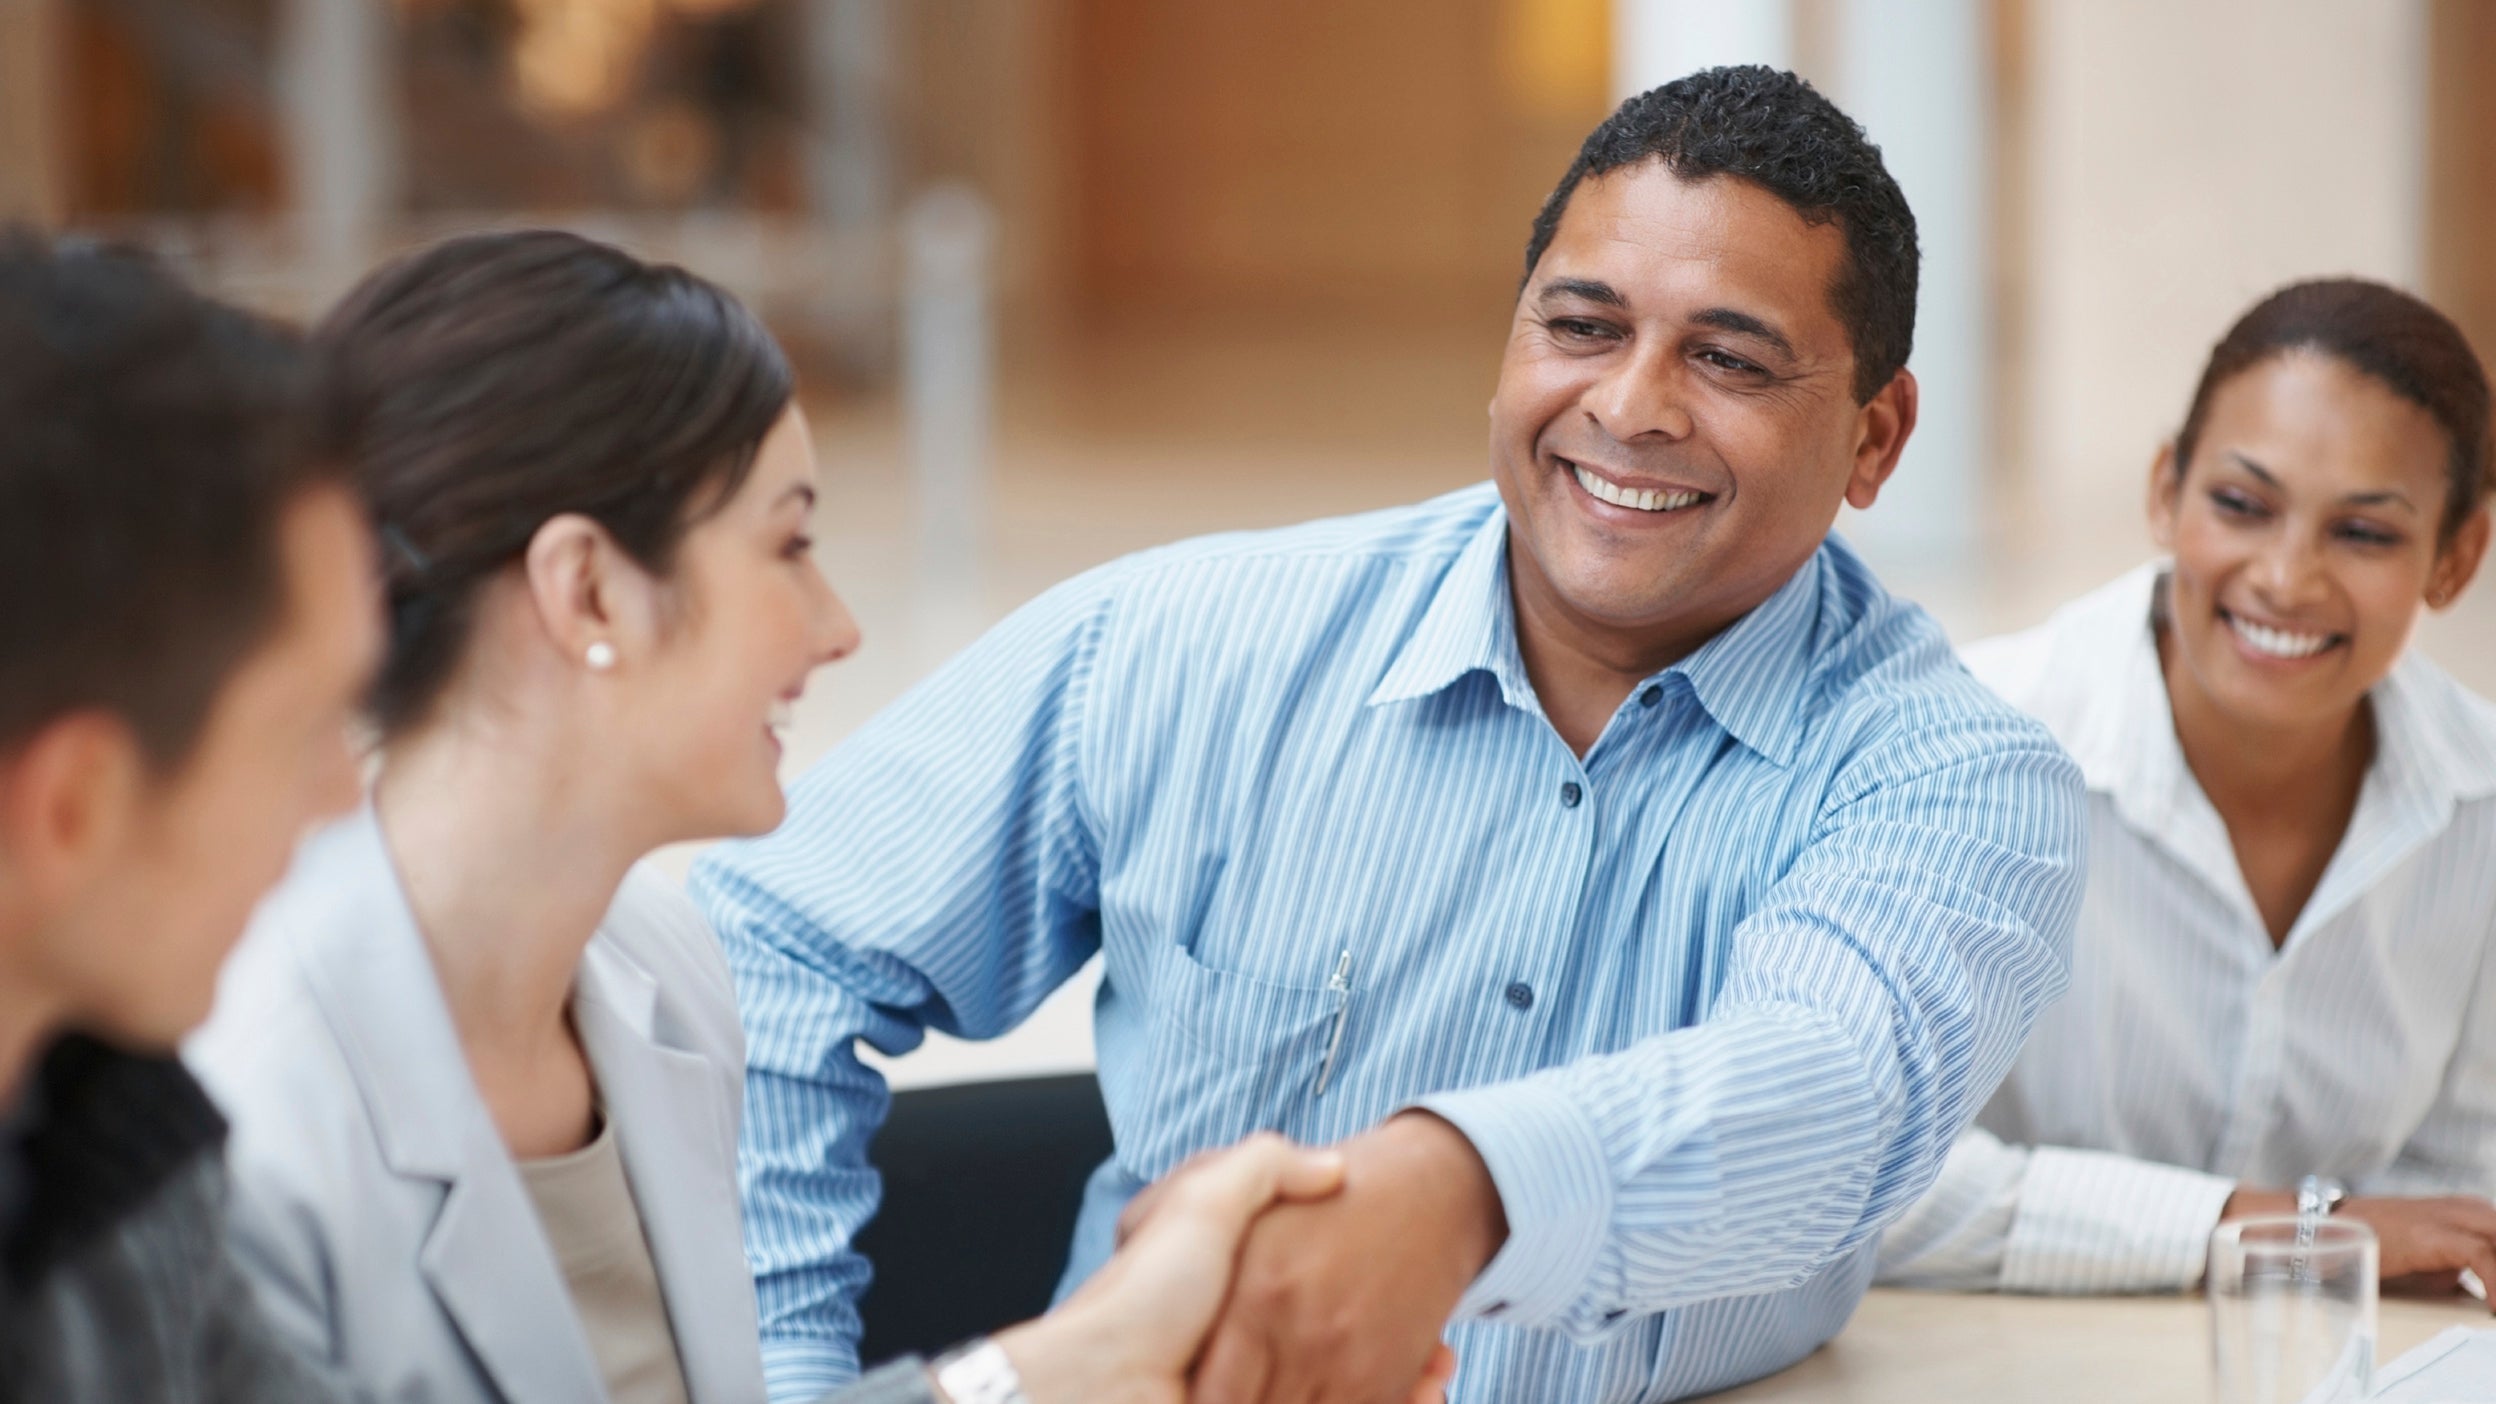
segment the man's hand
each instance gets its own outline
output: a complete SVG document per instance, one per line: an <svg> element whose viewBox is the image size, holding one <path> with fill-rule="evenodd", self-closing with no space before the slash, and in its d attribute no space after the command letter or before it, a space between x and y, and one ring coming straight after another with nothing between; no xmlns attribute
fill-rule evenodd
<svg viewBox="0 0 2496 1404"><path fill-rule="evenodd" d="M2380 1278L2394 1290L2444 1296L2459 1291L2458 1275L2463 1268L2473 1269L2484 1284L2496 1273L2496 1203L2470 1195L2432 1198L2354 1197L2339 1204L2332 1217L2364 1221L2378 1236ZM2294 1194L2241 1189L2228 1199L2221 1216L2226 1220L2257 1214L2292 1215L2296 1209Z"/></svg>
<svg viewBox="0 0 2496 1404"><path fill-rule="evenodd" d="M1242 1238L1259 1215L1278 1202L1309 1202L1335 1193L1344 1182L1346 1161L1337 1152L1303 1150L1271 1134L1256 1136L1231 1149L1199 1156L1155 1187L1158 1208L1104 1268L1065 1304L1045 1318L1006 1330L997 1336L1034 1404L1177 1404L1185 1398L1185 1377L1228 1291ZM1415 1402L1438 1399L1454 1364L1445 1356L1411 1393Z"/></svg>
<svg viewBox="0 0 2496 1404"><path fill-rule="evenodd" d="M1339 1146L1348 1166L1342 1193L1322 1202L1281 1206L1259 1220L1248 1235L1228 1302L1198 1365L1190 1398L1197 1404L1383 1404L1416 1396L1416 1377L1428 1394L1451 1363L1439 1338L1458 1300L1505 1240L1508 1225L1495 1187L1473 1146L1453 1126L1427 1113L1407 1113ZM1166 1202L1147 1206L1138 1241L1176 1206Z"/></svg>

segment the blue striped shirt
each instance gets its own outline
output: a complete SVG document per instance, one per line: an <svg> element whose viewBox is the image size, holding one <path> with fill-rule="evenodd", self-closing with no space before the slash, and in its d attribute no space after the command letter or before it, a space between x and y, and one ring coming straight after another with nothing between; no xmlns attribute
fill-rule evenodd
<svg viewBox="0 0 2496 1404"><path fill-rule="evenodd" d="M1029 604L834 751L793 789L791 819L772 836L715 850L693 880L728 945L750 1038L742 1178L774 1400L796 1401L854 1372L855 1299L869 1272L847 1246L879 1196L865 1153L888 1096L854 1042L903 1053L930 1027L974 1039L1010 1030L1097 950L1105 957L1095 1036L1118 1152L1092 1179L1068 1281L1105 1258L1117 1208L1188 1155L1262 1129L1327 1143L1417 1104L1454 1121L1479 1149L1503 1198L1511 1236L1459 1306L1457 1401L1668 1399L1753 1377L1792 1362L1841 1327L1870 1272L1875 1235L1924 1188L2064 978L2085 842L2080 776L2047 734L1970 679L1926 615L1891 598L1835 539L1754 612L1635 690L1582 761L1545 719L1520 660L1508 583L1506 517L1486 485L1405 509L1151 550L1081 576ZM1342 1046L1319 1092L1338 1017ZM1350 989L1329 988L1348 951Z"/></svg>

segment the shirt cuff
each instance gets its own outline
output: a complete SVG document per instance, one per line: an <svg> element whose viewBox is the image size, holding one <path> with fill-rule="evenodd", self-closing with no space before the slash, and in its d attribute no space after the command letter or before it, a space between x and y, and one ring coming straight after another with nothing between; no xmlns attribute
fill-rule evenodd
<svg viewBox="0 0 2496 1404"><path fill-rule="evenodd" d="M1597 1131L1583 1113L1542 1078L1437 1094L1415 1104L1455 1126L1479 1153L1500 1196L1508 1227L1507 1240L1457 1304L1456 1317L1532 1325L1556 1324L1583 1296L1610 1228L1615 1194L1608 1159Z"/></svg>
<svg viewBox="0 0 2496 1404"><path fill-rule="evenodd" d="M2002 1288L2007 1291L2056 1294L2184 1291L2203 1279L2210 1236L2236 1183L2230 1178L2113 1154L2045 1146L2034 1149L2002 1265Z"/></svg>
<svg viewBox="0 0 2496 1404"><path fill-rule="evenodd" d="M855 1346L825 1338L764 1339L760 1348L768 1398L772 1404L812 1404L839 1386L855 1381L861 1375Z"/></svg>
<svg viewBox="0 0 2496 1404"><path fill-rule="evenodd" d="M937 1404L938 1395L924 1360L911 1356L893 1361L847 1385L841 1387L811 1404Z"/></svg>

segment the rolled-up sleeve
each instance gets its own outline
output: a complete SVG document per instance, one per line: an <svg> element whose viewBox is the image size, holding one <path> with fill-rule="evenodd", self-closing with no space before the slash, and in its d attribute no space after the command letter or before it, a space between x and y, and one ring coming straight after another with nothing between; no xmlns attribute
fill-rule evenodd
<svg viewBox="0 0 2496 1404"><path fill-rule="evenodd" d="M1509 1212L1511 1236L1464 1301L1464 1311L1596 1339L1627 1317L1723 1297L1792 1288L1867 1241L1930 1186L1954 1141L2003 1076L2039 1009L2064 986L2084 863L2083 795L2077 769L2039 734L2025 730L1935 761L1925 738L1840 773L1809 842L1763 902L1734 930L1724 984L1705 1018L1684 1028L1509 1083L1427 1097L1418 1104L1464 1129L1489 1167Z"/></svg>
<svg viewBox="0 0 2496 1404"><path fill-rule="evenodd" d="M1097 859L1081 787L1082 715L1112 590L1105 570L1063 585L1021 610L834 751L793 788L788 820L768 838L722 846L695 867L691 887L720 933L734 976L749 1049L739 1171L772 1400L811 1400L858 1374L856 1302L870 1271L850 1245L880 1200L880 1182L865 1153L890 1104L884 1080L858 1056L861 1041L889 1055L915 1049L929 1029L977 1039L1015 1026L1098 949Z"/></svg>

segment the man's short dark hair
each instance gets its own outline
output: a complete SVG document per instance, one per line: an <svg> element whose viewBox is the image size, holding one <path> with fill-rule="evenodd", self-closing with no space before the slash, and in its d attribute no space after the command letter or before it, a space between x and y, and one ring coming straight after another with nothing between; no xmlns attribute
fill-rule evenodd
<svg viewBox="0 0 2496 1404"><path fill-rule="evenodd" d="M275 629L286 600L279 528L286 505L329 470L304 453L309 362L296 335L200 296L144 256L67 239L55 243L25 230L0 229L0 749L12 749L68 712L105 709L130 726L153 769L168 773L187 759L218 693L236 666Z"/></svg>
<svg viewBox="0 0 2496 1404"><path fill-rule="evenodd" d="M1730 174L1764 187L1814 224L1837 221L1845 237L1848 254L1831 291L1832 309L1847 330L1857 362L1853 391L1858 402L1867 402L1905 365L1911 351L1920 259L1912 211L1862 127L1793 73L1753 65L1705 69L1629 99L1591 134L1534 221L1524 266L1529 281L1580 181L1655 158L1685 181Z"/></svg>

